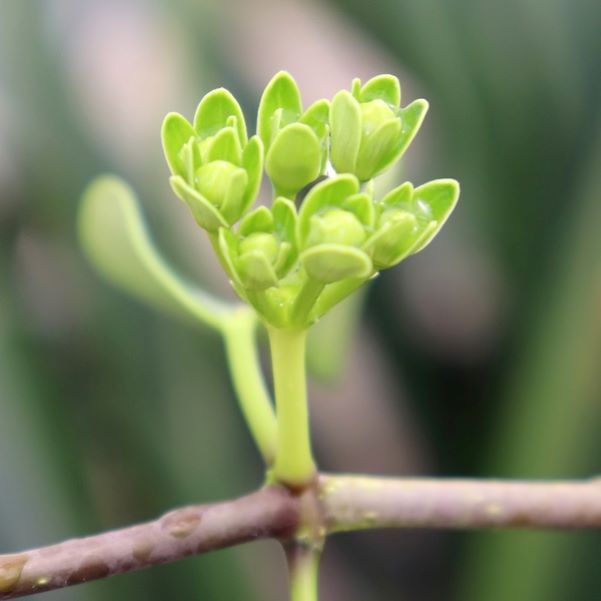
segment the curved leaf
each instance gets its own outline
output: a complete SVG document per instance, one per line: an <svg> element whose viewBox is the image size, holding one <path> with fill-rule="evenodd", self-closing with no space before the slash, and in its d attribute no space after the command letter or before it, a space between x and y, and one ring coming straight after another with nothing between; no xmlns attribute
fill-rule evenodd
<svg viewBox="0 0 601 601"><path fill-rule="evenodd" d="M134 296L163 309L195 318L216 329L221 328L225 317L231 310L228 305L213 298L192 284L184 281L175 274L155 248L149 235L134 194L130 187L117 177L103 176L92 182L84 192L78 216L78 234L85 253L92 264L112 283Z"/></svg>

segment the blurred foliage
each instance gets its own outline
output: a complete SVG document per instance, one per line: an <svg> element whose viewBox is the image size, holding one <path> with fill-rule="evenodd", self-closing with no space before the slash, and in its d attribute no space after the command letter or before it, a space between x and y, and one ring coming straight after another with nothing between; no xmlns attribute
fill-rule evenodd
<svg viewBox="0 0 601 601"><path fill-rule="evenodd" d="M241 494L261 480L260 466L236 410L217 337L154 313L104 285L84 261L75 238L76 205L85 183L100 171L117 171L129 180L144 199L152 230L168 254L199 281L212 281L188 230L172 235L180 223L167 187L158 134L162 116L174 107L190 115L196 100L210 88L223 84L244 99L255 95L223 46L225 15L240 6L234 2L96 1L87 3L4 0L0 9L0 509L0 553L150 518L174 505ZM545 478L585 476L600 471L601 392L599 387L601 264L598 230L601 226L601 50L599 2L591 0L530 0L504 3L432 0L417 2L334 0L340 21L355 20L355 35L368 38L413 78L432 106L424 128L427 156L411 174L415 182L446 174L462 182L462 201L442 240L390 276L375 282L366 308L401 388L407 389L437 474ZM601 598L601 580L596 572L601 543L593 534L391 534L372 540L369 535L350 536L333 548L355 571L369 598L559 601ZM271 556L235 550L49 595L56 599L268 598L279 598L265 578ZM476 289L479 306L500 305L488 330L474 330L480 344L467 348L460 329L470 322L470 304L460 303L473 281L482 283L477 261L482 261L496 287ZM328 376L339 369L332 343L346 347L356 306L322 333ZM125 109L141 85L149 101L132 112ZM429 277L425 299L411 291ZM257 24L271 3L257 2ZM186 69L186 85L170 85ZM445 332L443 344L432 332Z"/></svg>

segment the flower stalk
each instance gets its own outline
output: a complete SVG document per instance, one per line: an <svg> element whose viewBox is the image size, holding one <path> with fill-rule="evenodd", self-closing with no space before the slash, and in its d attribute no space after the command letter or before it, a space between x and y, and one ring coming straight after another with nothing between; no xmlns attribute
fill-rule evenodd
<svg viewBox="0 0 601 601"><path fill-rule="evenodd" d="M276 460L274 466L273 475L276 480L292 488L303 488L315 478L316 470L311 447L308 404L307 400L305 359L306 329L288 329L268 328L272 362L278 430Z"/></svg>

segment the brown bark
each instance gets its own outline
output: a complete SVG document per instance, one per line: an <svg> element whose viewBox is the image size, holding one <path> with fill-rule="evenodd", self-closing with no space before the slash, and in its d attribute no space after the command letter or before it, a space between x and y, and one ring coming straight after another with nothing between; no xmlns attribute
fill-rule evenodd
<svg viewBox="0 0 601 601"><path fill-rule="evenodd" d="M343 475L321 475L317 484L297 496L281 487L271 486L235 500L177 509L152 522L10 555L0 555L0 600L42 592L178 560L184 557L263 538L292 539L298 531L297 544L320 542L327 533L372 528L580 528L601 529L601 480L546 482L531 482L472 480L399 479Z"/></svg>

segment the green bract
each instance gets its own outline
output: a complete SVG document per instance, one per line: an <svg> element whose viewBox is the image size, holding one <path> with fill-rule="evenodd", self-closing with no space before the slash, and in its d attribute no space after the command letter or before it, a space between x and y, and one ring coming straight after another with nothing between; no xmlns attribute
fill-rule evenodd
<svg viewBox="0 0 601 601"><path fill-rule="evenodd" d="M189 206L197 222L208 231L215 250L239 297L251 304L266 323L277 329L303 329L381 270L390 267L425 247L436 235L455 206L460 191L455 180L435 180L416 188L405 182L378 199L373 199L373 186L364 184L398 160L419 129L428 105L420 99L401 109L398 78L386 74L372 78L364 85L354 79L351 90L338 92L331 103L320 99L303 112L299 90L292 76L281 71L269 82L261 98L257 122L258 134L248 139L244 117L237 101L224 89L213 90L202 99L192 125L179 114L169 113L163 124L163 144L175 193ZM271 205L250 209L259 191L263 167L263 149L265 149L265 169L273 184L275 201Z"/></svg>
<svg viewBox="0 0 601 601"><path fill-rule="evenodd" d="M198 224L209 232L217 232L219 228L231 226L247 211L256 198L261 180L263 164L263 150L260 138L255 136L248 140L244 118L239 105L233 96L225 89L217 89L205 96L199 104L192 126L183 116L171 112L164 120L162 131L163 146L166 158L173 175L170 180L173 189L177 196L187 204Z"/></svg>
<svg viewBox="0 0 601 601"><path fill-rule="evenodd" d="M278 72L267 86L260 101L257 126L258 133L266 148L266 170L273 184L277 194L292 198L303 188L325 171L328 155L328 126L329 104L327 100L318 100L303 113L300 93L294 80L287 72Z"/></svg>
<svg viewBox="0 0 601 601"><path fill-rule="evenodd" d="M354 173L361 181L367 181L389 167L400 158L416 134L429 107L425 100L417 100L404 108L400 108L400 86L397 78L389 75L381 75L370 79L364 86L357 78L352 83L352 93L342 89L333 99L330 114L331 142L331 160L336 172Z"/></svg>

